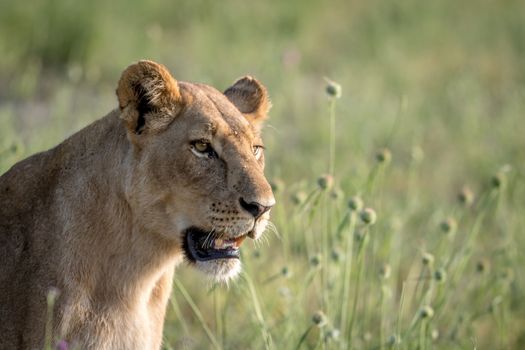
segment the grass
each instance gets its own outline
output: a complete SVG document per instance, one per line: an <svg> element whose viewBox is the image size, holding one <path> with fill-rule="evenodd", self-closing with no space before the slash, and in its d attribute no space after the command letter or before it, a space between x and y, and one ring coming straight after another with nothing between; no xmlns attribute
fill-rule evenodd
<svg viewBox="0 0 525 350"><path fill-rule="evenodd" d="M243 275L228 287L208 285L198 273L184 266L178 269L164 333L166 348L381 349L459 349L486 348L517 349L525 347L524 258L525 191L524 178L525 150L525 98L525 16L520 1L366 1L345 2L273 1L247 5L244 1L140 2L94 0L81 6L66 0L48 0L31 7L5 1L0 12L0 167L2 173L18 160L53 145L116 106L114 89L121 70L130 62L147 57L166 63L177 79L204 82L224 88L242 74L253 74L268 86L274 105L264 136L267 149L267 175L274 185L278 203L271 215L278 234L267 232L268 244L242 247ZM365 224L362 208L372 208L377 216L374 223ZM341 98L326 93L326 84L340 83Z"/></svg>

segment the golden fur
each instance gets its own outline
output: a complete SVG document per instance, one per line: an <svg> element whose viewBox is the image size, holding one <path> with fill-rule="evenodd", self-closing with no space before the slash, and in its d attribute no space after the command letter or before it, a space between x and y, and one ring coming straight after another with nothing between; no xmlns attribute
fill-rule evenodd
<svg viewBox="0 0 525 350"><path fill-rule="evenodd" d="M251 77L242 78L222 94L208 85L177 82L163 66L150 61L140 61L124 70L117 89L119 108L75 134L51 150L34 155L16 164L0 178L0 349L42 349L46 320L46 295L51 287L60 291L54 311L53 332L56 337L86 349L160 349L164 316L175 266L183 260L183 231L193 225L234 238L246 234L253 238L260 237L268 219L269 211L257 219L239 205L239 198L271 207L274 203L272 192L263 173L265 157L255 158L252 147L260 144L260 127L270 106L265 87ZM196 262L197 267L221 281L239 272L240 262L235 259ZM196 156L191 147L192 140L209 140L219 156L216 160Z"/></svg>

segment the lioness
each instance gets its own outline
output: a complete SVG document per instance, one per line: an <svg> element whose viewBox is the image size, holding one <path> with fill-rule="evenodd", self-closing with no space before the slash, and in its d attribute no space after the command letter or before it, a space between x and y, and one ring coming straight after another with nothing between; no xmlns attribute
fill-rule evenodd
<svg viewBox="0 0 525 350"><path fill-rule="evenodd" d="M263 233L269 217L269 210L275 203L271 189L263 174L264 158L260 129L270 105L266 90L257 80L248 76L240 79L223 94L207 85L176 81L164 66L150 61L141 61L128 67L122 74L116 91L119 108L75 134L51 150L31 156L15 165L0 178L0 349L39 349L43 348L46 319L46 295L52 286L60 291L55 307L52 330L54 335L83 349L156 349L160 348L166 305L170 294L174 268L184 259L219 280L227 280L240 270L239 247L246 237L257 239Z"/></svg>

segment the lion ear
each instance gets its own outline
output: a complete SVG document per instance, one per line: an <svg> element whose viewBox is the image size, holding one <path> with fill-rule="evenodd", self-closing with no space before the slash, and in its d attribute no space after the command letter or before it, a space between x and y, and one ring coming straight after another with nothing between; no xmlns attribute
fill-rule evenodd
<svg viewBox="0 0 525 350"><path fill-rule="evenodd" d="M262 123L267 117L268 112L271 107L271 103L266 88L261 83L251 76L246 76L237 80L232 86L225 90L224 94L251 123L260 129Z"/></svg>
<svg viewBox="0 0 525 350"><path fill-rule="evenodd" d="M118 99L121 116L130 134L139 134L160 131L166 128L181 110L183 105L182 99L177 82L165 67L152 61L142 60L126 68L120 78L116 92Z"/></svg>

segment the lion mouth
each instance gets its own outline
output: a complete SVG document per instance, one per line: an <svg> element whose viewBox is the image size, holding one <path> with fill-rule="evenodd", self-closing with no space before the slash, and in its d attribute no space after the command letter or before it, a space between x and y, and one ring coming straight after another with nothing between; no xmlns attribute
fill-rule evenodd
<svg viewBox="0 0 525 350"><path fill-rule="evenodd" d="M210 233L194 227L192 227L186 230L184 244L184 249L189 260L194 261L206 261L220 259L239 259L239 249L247 234L232 238L225 238L224 235L210 234Z"/></svg>

